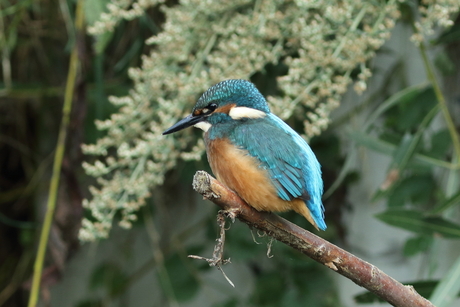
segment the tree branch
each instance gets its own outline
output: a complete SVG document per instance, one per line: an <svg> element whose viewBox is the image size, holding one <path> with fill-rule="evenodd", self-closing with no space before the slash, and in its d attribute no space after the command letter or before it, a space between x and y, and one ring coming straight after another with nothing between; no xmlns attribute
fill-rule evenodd
<svg viewBox="0 0 460 307"><path fill-rule="evenodd" d="M323 264L377 295L394 306L401 307L434 307L434 305L418 294L412 286L405 286L384 273L373 265L336 246L325 240L274 214L258 211L251 207L232 191L223 185L206 172L199 171L194 175L193 188L207 199L213 202L224 210L229 212L243 222L250 226L263 231L273 238L294 248L316 261Z"/></svg>

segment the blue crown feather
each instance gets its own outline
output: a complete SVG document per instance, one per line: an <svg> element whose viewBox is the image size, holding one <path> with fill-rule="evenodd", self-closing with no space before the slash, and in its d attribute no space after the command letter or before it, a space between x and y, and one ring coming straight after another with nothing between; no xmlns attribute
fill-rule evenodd
<svg viewBox="0 0 460 307"><path fill-rule="evenodd" d="M232 79L223 81L213 86L209 89L200 97L195 106L195 109L205 108L211 101L218 101L220 106L230 103L235 103L239 106L244 106L260 110L268 113L269 109L264 97L254 85L249 81L237 79Z"/></svg>

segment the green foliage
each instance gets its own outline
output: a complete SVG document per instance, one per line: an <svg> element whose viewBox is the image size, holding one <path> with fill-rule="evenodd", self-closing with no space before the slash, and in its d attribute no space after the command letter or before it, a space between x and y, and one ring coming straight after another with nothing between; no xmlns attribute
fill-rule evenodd
<svg viewBox="0 0 460 307"><path fill-rule="evenodd" d="M427 208L433 199L431 198L436 190L436 182L430 174L412 174L405 177L387 193L387 199L388 205L390 208L403 207L409 204L415 207L423 208Z"/></svg>
<svg viewBox="0 0 460 307"><path fill-rule="evenodd" d="M444 307L449 306L455 297L459 295L460 287L460 257L458 257L446 275L441 279L439 283L430 297L431 301L439 307Z"/></svg>
<svg viewBox="0 0 460 307"><path fill-rule="evenodd" d="M103 289L110 296L114 296L118 295L123 291L126 286L128 279L127 274L123 272L122 268L118 265L114 263L109 262L105 262L100 265L96 267L92 274L91 278L89 282L89 286L91 290Z"/></svg>
<svg viewBox="0 0 460 307"><path fill-rule="evenodd" d="M214 304L212 307L236 307L240 306L238 300L234 298L227 300L226 302Z"/></svg>
<svg viewBox="0 0 460 307"><path fill-rule="evenodd" d="M458 205L460 204L460 191L459 191L451 197L446 200L438 205L437 207L433 209L432 213L435 214L439 214L445 211L453 206Z"/></svg>
<svg viewBox="0 0 460 307"><path fill-rule="evenodd" d="M257 282L256 287L250 298L250 306L305 306L305 302L308 301L310 306L337 306L337 299L334 287L331 287L330 280L326 269L316 263L310 261L306 261L303 255L286 247L278 245L272 251L274 257L269 259L274 262L275 267L270 270L259 271L257 274ZM253 265L257 268L257 263Z"/></svg>
<svg viewBox="0 0 460 307"><path fill-rule="evenodd" d="M105 306L103 302L99 300L93 300L89 299L84 301L83 301L77 304L75 307L103 307Z"/></svg>
<svg viewBox="0 0 460 307"><path fill-rule="evenodd" d="M460 203L459 189L460 145L457 131L452 123L453 113L448 111L446 100L439 89L440 79L434 78L433 65L429 62L423 37L416 33L412 39L420 41L420 50L426 72L431 83L430 88L423 84L410 88L402 89L388 98L374 113L382 115L385 120L383 125L375 123L376 116L371 115L366 131L352 132L351 137L355 142L390 157L391 161L386 180L375 194L374 200L386 199L388 208L383 212L376 215L379 220L391 226L413 232L415 236L407 239L402 252L407 258L422 253L429 256L436 255L436 241L442 238L456 240L460 239L460 227L453 208ZM457 261L441 281L417 281L411 282L419 293L428 298L436 305L449 306L460 288L460 280ZM435 56L434 64L444 76L453 75L458 69L447 51L441 51ZM459 41L458 24L442 33L434 42L439 45ZM354 297L358 303L368 303L381 301L371 293L365 293ZM410 22L414 22L413 10L404 10L405 16ZM442 116L445 126L433 120L439 112ZM424 27L416 23L419 30Z"/></svg>
<svg viewBox="0 0 460 307"><path fill-rule="evenodd" d="M172 254L165 262L165 270L169 276L169 280L160 275L159 276L160 285L165 293L170 295L179 302L183 302L189 300L195 296L199 289L200 285L195 275L194 277L189 268L186 265L184 260L177 254ZM170 291L172 286L172 292Z"/></svg>
<svg viewBox="0 0 460 307"><path fill-rule="evenodd" d="M447 26L456 3L446 0L410 7L397 1L342 1L338 7L336 1L246 1L222 2L184 1L180 2L109 0L85 1L85 15L94 37L75 37L72 26L74 17L73 1L3 1L0 9L1 86L0 139L2 163L1 219L0 232L2 239L0 289L0 305L4 305L12 288L17 301L22 303L30 275L37 219L40 215L50 158L54 149L57 128L61 120L59 110L68 64L68 52L76 41L79 47L81 79L74 94L76 105L72 118L72 127L59 199L61 211L55 218L52 244L48 247L50 268L62 266L75 250L75 224L80 220L76 208L82 196L90 198L85 204L94 216L85 220L90 239L106 237L114 219L126 227L137 225L148 229L147 245L152 245L150 258L138 268L130 246L119 248L123 261L108 259L91 269L91 275L75 306L90 307L114 305L136 287L135 281L148 274L155 279L155 306L186 304L210 292L216 307L249 306L341 306L328 270L280 243L273 243L270 258L266 257L268 238L253 235L261 244L255 244L247 227L236 222L227 233L226 253L234 263L223 268L230 276L235 264L245 269L247 279L233 290L222 277L207 279L211 269L206 262L186 258L187 254L211 253L216 235L214 212L195 200L195 194L188 189L194 169L207 167L206 162L186 162L178 160L205 160L199 132L185 132L176 139L161 137L161 132L191 107L197 96L211 84L229 78L250 78L267 95L273 111L309 137L324 131L329 124L329 116L349 87L363 92L375 67L370 61L399 18L412 22L412 10L420 10L413 41L419 44L437 21ZM408 88L405 67L393 70L386 86L368 101L362 101L354 112L369 115L362 126L350 134L350 144L343 146L343 121L310 142L322 163L326 186L338 179L326 203L329 228L322 235L332 240L345 238L347 227L339 222L346 203L348 185L357 180L369 180L349 164L359 144L391 158L386 186L375 192L389 207L377 217L383 222L412 233L401 252L407 257L433 253L439 238L457 241L460 229L454 213L460 203L460 191L457 184L459 165L453 150L452 130L443 126L443 116L439 116L437 91L431 84L423 83ZM439 306L446 306L460 286L459 261L441 281L412 283L423 296L432 296ZM444 47L460 40L460 28L458 23L431 41L437 48L433 62L444 77L459 71L454 58ZM136 211L150 198L148 204L155 207L151 230L147 214L136 219ZM83 141L87 154L86 172L95 178L89 180L79 168L79 148ZM306 222L295 214L286 214L289 219L305 226Z"/></svg>
<svg viewBox="0 0 460 307"><path fill-rule="evenodd" d="M411 231L418 234L422 234L428 236L442 236L440 237L459 239L460 237L460 225L449 221L440 217L425 216L421 211L404 209L388 209L387 211L379 214L375 217L391 225Z"/></svg>
<svg viewBox="0 0 460 307"><path fill-rule="evenodd" d="M287 282L285 274L281 274L278 270L274 270L270 272L265 272L261 273L258 277L259 282L257 283L256 288L252 296L251 304L261 306L278 306L282 305L283 296L279 294L287 293Z"/></svg>
<svg viewBox="0 0 460 307"><path fill-rule="evenodd" d="M370 73L366 61L380 42L371 39L383 39L397 16L393 1L377 10L375 4L350 6L352 17L342 21L340 16L328 17L319 30L312 26L311 16L326 16L330 12L321 10L328 5L306 6L289 2L281 4L275 1L265 5L244 1L228 4L210 5L192 1L168 8L153 0L134 7L120 2L113 6L89 30L96 35L96 52L102 52L107 46L108 35L121 20L141 16L149 5L162 7L166 20L161 33L147 41L155 46L152 55L144 58L143 68L130 70L135 90L125 97L110 100L121 109L116 115L97 125L108 134L95 144L84 146L87 154L104 156L101 162L85 164L87 173L99 178L99 187L92 189L93 198L85 203L97 219L85 222L80 238L90 240L108 235L114 211L121 211L122 226L129 227L134 219L133 214L148 195L150 187L163 183L165 171L178 168L173 175L179 178L191 178L191 164L176 162L180 158L187 160L203 158L203 144L194 142L197 133L184 132L178 140L162 138L157 135L173 122L193 103L196 96L210 85L224 78L250 78L263 84L276 84L266 91L273 111L310 136L316 135L327 126L329 113L336 105L347 84L353 80L357 93L364 90ZM369 108L370 115L363 128L351 134L352 141L383 153L391 158L387 179L376 193L375 199L385 198L389 209L376 217L383 222L415 233L415 237L408 239L403 252L407 257L429 252L436 236L457 239L460 226L440 214L457 203L457 197L447 193L436 172L450 172L458 168L457 162L449 160L452 150L452 130L434 128L433 120L442 108L436 85L425 83L405 88L400 84L396 85L399 92L388 91L386 100ZM247 263L256 285L249 298L229 298L215 306L237 306L245 303L254 306L302 306L307 300L311 306L336 306L329 279L316 266L301 260L283 247L275 246L272 252L276 255L267 266L264 261L252 261L264 257L264 248L254 243L246 228L233 225L226 245L233 259ZM185 260L175 251L167 255L163 270L159 268L158 275L163 292L168 299L183 302L192 300L200 290L202 285ZM340 182L350 182L352 171L348 157L344 162L339 155L341 145L333 132L317 143L326 176L329 169L343 168L328 195L340 190ZM420 6L420 20L413 21L412 9L403 3L399 8L418 30L412 38L423 52L424 38L436 22L448 24L449 1L444 1L445 10L433 7L429 14L424 5ZM435 64L446 74L454 72L449 56L440 52ZM139 41L133 43L118 63L122 68L143 44ZM215 223L205 218L207 239L215 238ZM328 29L333 35L311 35ZM254 234L257 240L266 244L265 239ZM343 33L341 21L348 25ZM359 64L352 61L355 57L360 58ZM206 268L198 265L200 274ZM299 16L305 19L298 25ZM100 201L108 199L109 204ZM314 279L304 278L314 275Z"/></svg>
<svg viewBox="0 0 460 307"><path fill-rule="evenodd" d="M248 230L247 226L243 224L239 225L232 225L231 228L232 234L227 237L226 249L230 250L233 259L238 259L238 261L249 261L254 258L255 254L258 257L264 257L265 246L268 244L266 236L260 237L258 232L255 230ZM214 231L212 238L215 238L216 235Z"/></svg>
<svg viewBox="0 0 460 307"><path fill-rule="evenodd" d="M426 252L429 248L433 242L434 238L432 236L420 235L421 236L414 237L407 240L403 251L404 255L408 257L413 256L421 252Z"/></svg>
<svg viewBox="0 0 460 307"><path fill-rule="evenodd" d="M408 92L397 101L395 107L390 109L386 114L386 126L393 131L403 134L407 131L413 131L417 129L425 117L437 104L436 97L432 87L428 87L424 88L413 88L413 91Z"/></svg>
<svg viewBox="0 0 460 307"><path fill-rule="evenodd" d="M98 1L85 1L84 5L86 22L89 24L94 24L100 17L102 13L106 11L106 7L110 2L110 0L102 0ZM104 33L96 36L95 37L95 42L93 48L96 54L102 54L110 42L113 36L114 32L108 31Z"/></svg>
<svg viewBox="0 0 460 307"><path fill-rule="evenodd" d="M303 110L299 123L308 137L317 135L328 126L330 112L338 106L340 98L346 91L349 84L354 83L357 93L366 89L366 81L371 74L366 61L375 55L374 51L383 44L399 15L396 0L385 2L343 1L340 9L330 0L308 3L292 1L271 1L264 3L258 1L206 2L195 0L169 6L158 0L131 3L123 1L112 3L96 22L88 30L98 36L112 31L120 21L148 15L143 13L148 7L159 8L164 14L158 19L165 19L161 32L148 39L146 43L154 46L151 55L143 57L142 67L128 71L134 83L133 91L124 97L111 97L111 101L120 110L109 119L97 122L98 129L108 132L94 144L82 146L86 154L101 157L95 162L83 164L87 174L98 179L98 185L90 188L92 197L83 203L96 220L84 219L80 239L89 241L108 236L116 210L122 213L121 225L129 229L139 207L144 205L150 189L164 182L166 172L176 167L178 159L192 160L201 159L204 148L202 140L197 141L194 133L186 131L175 136L164 137L160 134L188 109L200 93L222 79L241 78L273 84L267 98L273 112L283 118L294 117L295 109ZM124 53L129 58L143 43L135 40Z"/></svg>

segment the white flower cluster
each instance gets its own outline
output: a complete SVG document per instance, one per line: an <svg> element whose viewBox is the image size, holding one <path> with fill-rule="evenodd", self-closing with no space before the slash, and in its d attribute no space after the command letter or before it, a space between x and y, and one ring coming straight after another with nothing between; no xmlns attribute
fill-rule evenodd
<svg viewBox="0 0 460 307"><path fill-rule="evenodd" d="M458 12L460 8L460 0L421 0L418 9L419 13L418 20L414 24L416 31L410 39L417 45L423 41L425 37L429 37L433 35L437 26L445 28L453 25L452 16Z"/></svg>
<svg viewBox="0 0 460 307"><path fill-rule="evenodd" d="M88 32L93 35L102 34L106 32L112 32L117 24L122 20L132 20L144 14L146 9L153 6L164 2L164 0L111 0L106 7L108 12L101 13L99 20L93 25L88 28Z"/></svg>
<svg viewBox="0 0 460 307"><path fill-rule="evenodd" d="M161 7L166 17L161 33L149 39L146 43L155 45L153 52L144 58L142 67L129 70L135 87L128 96L110 99L120 109L108 120L97 123L98 128L108 133L95 144L83 146L86 154L101 156L101 161L84 165L88 174L98 178L99 188L90 188L93 198L83 204L92 212L93 221L85 220L79 237L84 241L107 236L115 213L120 210L122 218L121 225L128 228L135 218L134 213L144 202L151 188L163 182L165 172L175 166L177 159L200 159L204 150L203 142L194 140L191 129L175 136L164 137L160 133L188 113L199 95L212 85L224 79L238 78L247 79L270 63L275 64L282 62L288 67L288 73L278 79L278 87L283 96L268 97L268 101L274 113L286 119L293 115L294 110L304 112L306 137L317 135L327 127L330 112L339 105L341 97L353 81L351 75L357 75L355 89L359 92L366 90L366 81L372 74L365 64L389 36L391 29L400 15L396 0L381 1L349 0L286 1L282 0L263 1L235 0L206 1L198 0L182 0L179 5ZM100 21L90 28L92 33L110 32L119 20L132 18L141 15L149 5L157 5L162 1L144 1L112 0L108 12L102 15Z"/></svg>

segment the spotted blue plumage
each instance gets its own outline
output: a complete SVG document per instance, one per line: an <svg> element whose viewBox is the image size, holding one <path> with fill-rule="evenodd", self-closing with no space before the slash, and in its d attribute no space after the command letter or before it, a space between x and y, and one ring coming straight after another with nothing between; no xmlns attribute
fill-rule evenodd
<svg viewBox="0 0 460 307"><path fill-rule="evenodd" d="M260 162L262 167L267 170L280 198L287 201L297 198L304 200L315 222L320 229L325 230L326 226L324 219L324 209L321 199L323 188L320 165L311 149L304 139L278 117L270 112L265 99L251 82L241 80L228 80L220 83L203 94L197 104L197 108L203 108L212 101L219 100L219 106L237 102L237 106L246 106L266 112L266 117L255 119L244 119L237 121L232 120L228 114L216 114L208 119L212 126L208 136L211 140L218 138L227 138L234 144L242 149L247 150L251 156L256 157Z"/></svg>
<svg viewBox="0 0 460 307"><path fill-rule="evenodd" d="M223 81L213 86L205 92L203 94L199 99L196 104L193 111L197 109L205 108L210 102L214 101L218 102L219 106L222 106L229 103L234 103L240 106L253 108L267 113L270 112L265 99L253 84L247 81L238 79L232 79Z"/></svg>

